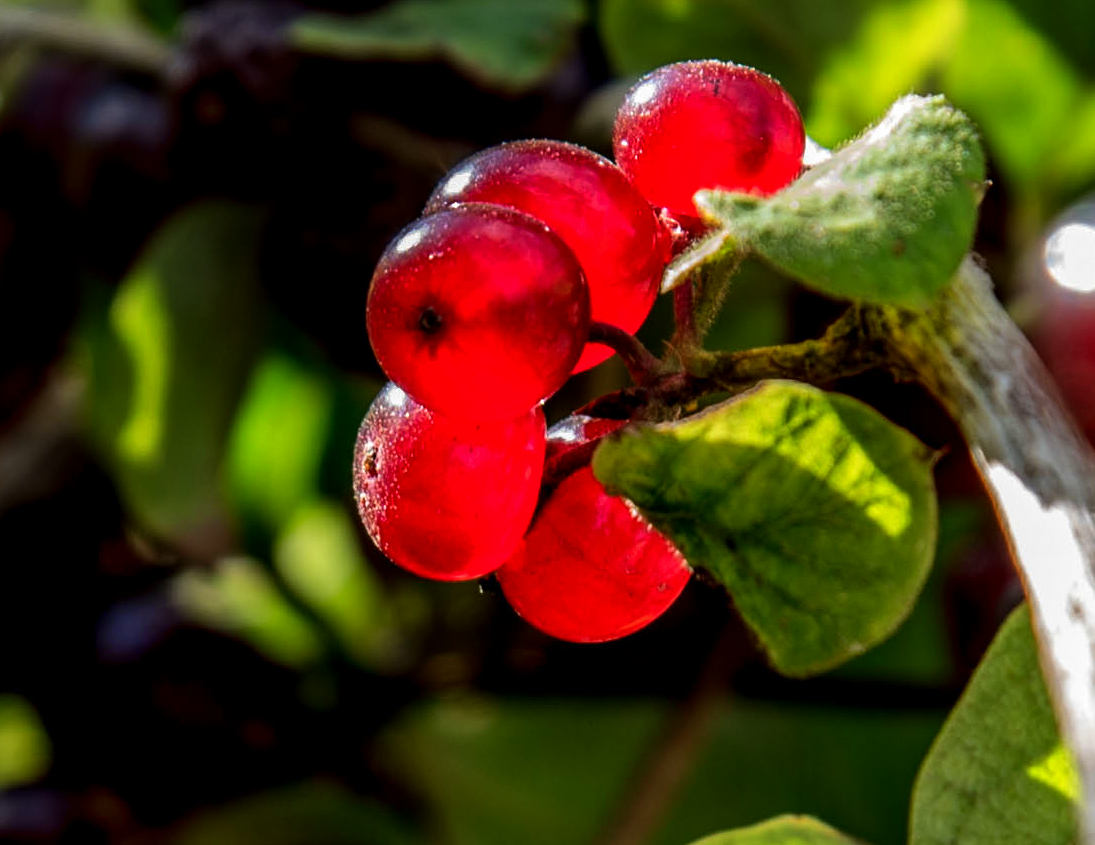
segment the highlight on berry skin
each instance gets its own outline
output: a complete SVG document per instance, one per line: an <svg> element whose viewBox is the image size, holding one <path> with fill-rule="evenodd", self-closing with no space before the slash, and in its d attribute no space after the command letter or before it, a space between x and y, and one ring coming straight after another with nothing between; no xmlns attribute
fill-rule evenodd
<svg viewBox="0 0 1095 845"><path fill-rule="evenodd" d="M471 203L446 208L412 223L391 242L377 265L368 296L366 320L370 342L383 372L418 402L435 412L456 418L506 420L522 415L561 387L581 355L588 337L590 318L589 288L578 262L566 244L543 223L526 214L498 205Z"/></svg>
<svg viewBox="0 0 1095 845"><path fill-rule="evenodd" d="M752 68L715 60L683 62L664 66L646 75L630 90L616 117L613 142L616 162L647 201L687 223L699 215L692 199L700 189L718 189L767 195L782 189L800 174L806 137L800 114L789 94L774 79Z"/></svg>
<svg viewBox="0 0 1095 845"><path fill-rule="evenodd" d="M447 418L427 410L392 382L380 391L362 422L357 439L353 465L354 492L360 518L374 544L397 565L424 577L448 581L479 578L497 569L517 547L532 518L538 497L545 452L545 419L538 406L509 421L470 421Z"/></svg>
<svg viewBox="0 0 1095 845"><path fill-rule="evenodd" d="M632 334L642 325L654 302L665 264L670 258L670 238L649 204L613 162L581 146L553 140L527 140L502 144L479 152L454 168L435 190L427 204L425 214L435 212L455 202L488 202L514 208L541 220L572 249L589 283L592 320L608 323ZM581 372L609 358L612 351L600 344L588 344L572 371Z"/></svg>
<svg viewBox="0 0 1095 845"><path fill-rule="evenodd" d="M518 614L537 629L557 638L574 642L605 642L636 632L662 615L683 591L692 572L675 546L636 512L624 498L610 496L587 465L561 482L542 506L522 544L496 575L505 596Z"/></svg>

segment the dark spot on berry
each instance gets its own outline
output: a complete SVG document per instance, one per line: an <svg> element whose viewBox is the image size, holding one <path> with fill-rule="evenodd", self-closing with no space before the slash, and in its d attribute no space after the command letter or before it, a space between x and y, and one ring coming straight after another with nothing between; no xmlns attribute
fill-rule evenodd
<svg viewBox="0 0 1095 845"><path fill-rule="evenodd" d="M418 326L425 334L430 335L437 333L440 329L442 325L442 317L433 307L427 306L422 312L418 321Z"/></svg>
<svg viewBox="0 0 1095 845"><path fill-rule="evenodd" d="M374 443L370 442L365 445L362 460L362 470L366 476L373 478L377 476L378 472L378 451L377 447Z"/></svg>

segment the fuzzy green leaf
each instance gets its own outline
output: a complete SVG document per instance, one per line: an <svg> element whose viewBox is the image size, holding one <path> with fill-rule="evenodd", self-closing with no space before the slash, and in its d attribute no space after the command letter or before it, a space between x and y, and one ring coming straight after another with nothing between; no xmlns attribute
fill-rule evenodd
<svg viewBox="0 0 1095 845"><path fill-rule="evenodd" d="M699 191L696 203L707 217L723 226L728 236L814 289L838 297L922 308L948 282L971 245L984 183L984 158L973 123L939 97L908 96L896 101L882 121L769 199L715 191Z"/></svg>
<svg viewBox="0 0 1095 845"><path fill-rule="evenodd" d="M371 13L354 16L319 14L305 15L294 24L290 38L303 51L354 59L410 61L445 59L484 84L508 90L524 90L543 80L565 55L585 14L581 0L523 0L519 4L503 0L400 0Z"/></svg>
<svg viewBox="0 0 1095 845"><path fill-rule="evenodd" d="M695 841L690 845L854 845L854 841L827 825L808 816L788 816L777 817L752 826L721 832Z"/></svg>
<svg viewBox="0 0 1095 845"><path fill-rule="evenodd" d="M1076 841L1075 805L1079 796L1078 777L1069 753L1060 739L1040 668L1028 610L1024 605L1013 613L1001 628L925 760L914 788L910 828L910 845L936 845L1020 842L1030 845L1065 845Z"/></svg>
<svg viewBox="0 0 1095 845"><path fill-rule="evenodd" d="M600 445L594 459L595 474L613 491L627 496L673 539L693 566L704 568L727 588L742 616L756 634L776 669L788 675L806 676L830 669L884 639L905 618L929 571L937 533L937 508L928 450L913 437L856 400L793 382L767 382L750 392L678 423L633 427Z"/></svg>

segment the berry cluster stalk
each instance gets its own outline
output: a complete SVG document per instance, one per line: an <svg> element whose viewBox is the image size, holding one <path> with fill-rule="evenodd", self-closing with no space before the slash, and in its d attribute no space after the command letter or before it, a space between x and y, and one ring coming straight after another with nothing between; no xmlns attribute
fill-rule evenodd
<svg viewBox="0 0 1095 845"><path fill-rule="evenodd" d="M928 310L917 312L890 307L865 309L874 337L886 340L893 368L904 369L931 391L957 420L996 508L1025 587L1039 643L1042 667L1063 734L1076 760L1082 784L1082 842L1095 844L1095 453L1075 427L1040 360L993 295L991 279L968 257L951 283Z"/></svg>

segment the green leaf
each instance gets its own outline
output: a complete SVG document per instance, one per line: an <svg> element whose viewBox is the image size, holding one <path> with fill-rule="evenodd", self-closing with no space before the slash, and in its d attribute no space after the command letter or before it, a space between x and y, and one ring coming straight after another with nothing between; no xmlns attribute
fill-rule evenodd
<svg viewBox="0 0 1095 845"><path fill-rule="evenodd" d="M673 539L693 566L705 568L728 589L739 611L760 640L776 670L801 677L826 670L864 651L888 636L907 615L928 574L936 540L937 518L930 454L916 439L855 399L790 382L767 382L750 392L678 423L633 427L601 444L594 457L594 473L612 490L627 496Z"/></svg>
<svg viewBox="0 0 1095 845"><path fill-rule="evenodd" d="M925 306L948 281L971 246L984 179L984 158L972 123L940 97L907 96L896 102L882 121L780 192L765 199L738 194L700 191L696 201L704 214L724 227L724 236L759 254L780 269L821 292L839 297L916 307Z"/></svg>
<svg viewBox="0 0 1095 845"><path fill-rule="evenodd" d="M837 144L859 127L878 118L892 100L909 92L941 91L970 114L980 128L999 170L1007 180L1029 191L1078 188L1095 173L1095 160L1084 152L1091 149L1091 135L1075 117L1085 100L1082 65L1091 65L1090 35L1095 18L1095 7L1085 0L1066 0L1069 7L1026 0L907 0L877 4L864 18L857 32L842 49L832 51L815 76L806 122L809 133L824 144ZM1062 169L1061 156L1071 161Z"/></svg>
<svg viewBox="0 0 1095 845"><path fill-rule="evenodd" d="M119 288L106 314L89 328L87 340L88 411L92 435L112 467L128 508L145 527L181 542L223 534L224 508L221 496L221 465L236 409L255 354L261 317L255 271L260 218L253 210L229 204L207 203L184 210L164 224Z"/></svg>
<svg viewBox="0 0 1095 845"><path fill-rule="evenodd" d="M572 46L577 28L585 16L582 0L523 0L519 4L504 0L400 0L372 13L352 17L324 14L304 15L294 24L289 37L296 46L305 51L355 59L414 61L443 58L484 84L511 90L527 89L545 78Z"/></svg>
<svg viewBox="0 0 1095 845"><path fill-rule="evenodd" d="M254 795L196 814L182 824L167 841L174 845L247 845L258 842L268 845L309 845L313 843L328 845L414 845L423 841L423 833L378 800L360 796L332 783L318 781L298 784Z"/></svg>
<svg viewBox="0 0 1095 845"><path fill-rule="evenodd" d="M41 778L50 769L51 747L49 738L36 712L29 702L18 695L6 694L0 696L0 789L6 789L31 783Z"/></svg>
<svg viewBox="0 0 1095 845"><path fill-rule="evenodd" d="M788 815L769 820L749 827L717 833L695 841L690 845L854 845L855 841L817 820L807 816L792 816Z"/></svg>
<svg viewBox="0 0 1095 845"><path fill-rule="evenodd" d="M365 665L390 670L405 660L404 647L383 587L365 559L350 517L343 508L332 502L316 501L299 508L283 527L277 538L273 555L275 569L294 594L320 617L339 638L347 653Z"/></svg>
<svg viewBox="0 0 1095 845"><path fill-rule="evenodd" d="M233 504L245 519L258 522L271 531L284 524L299 507L317 497L319 475L323 451L330 426L334 399L331 386L324 378L284 354L274 353L265 357L255 369L233 426L226 463L226 475Z"/></svg>
<svg viewBox="0 0 1095 845"><path fill-rule="evenodd" d="M1065 845L1076 841L1076 812L1079 795L1078 775L1060 738L1039 665L1028 609L1023 605L1005 621L923 763L913 794L910 845L1022 842L1026 845Z"/></svg>
<svg viewBox="0 0 1095 845"><path fill-rule="evenodd" d="M172 600L183 614L201 625L244 640L273 661L295 668L304 668L316 663L323 655L323 644L312 625L286 598L260 563L245 557L228 557L217 561L213 567L206 569L188 569L179 573L172 582Z"/></svg>
<svg viewBox="0 0 1095 845"><path fill-rule="evenodd" d="M796 96L804 95L826 52L849 37L870 0L847 0L838 4L821 4L813 0L605 0L599 4L598 26L611 64L622 74L639 74L670 62L701 58L718 58L757 67L773 75Z"/></svg>

